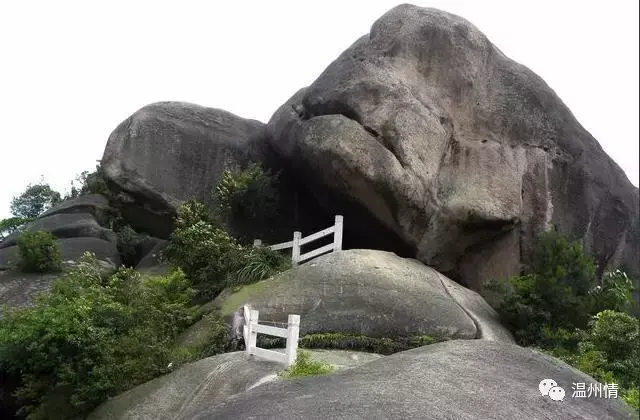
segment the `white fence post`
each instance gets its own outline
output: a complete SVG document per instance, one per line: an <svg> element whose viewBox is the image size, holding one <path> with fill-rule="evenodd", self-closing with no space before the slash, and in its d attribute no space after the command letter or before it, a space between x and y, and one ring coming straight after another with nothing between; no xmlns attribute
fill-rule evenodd
<svg viewBox="0 0 640 420"><path fill-rule="evenodd" d="M343 226L343 216L339 215L338 214L335 218L334 244L334 251L337 251L342 250Z"/></svg>
<svg viewBox="0 0 640 420"><path fill-rule="evenodd" d="M250 317L248 334L249 336L248 344L246 344L248 349L249 349L248 354L254 354L257 342L257 329L256 327L258 323L259 313L257 310L250 310Z"/></svg>
<svg viewBox="0 0 640 420"><path fill-rule="evenodd" d="M290 314L288 317L287 333L286 350L286 358L287 366L291 366L295 361L297 357L297 352L299 335L300 319L300 315Z"/></svg>
<svg viewBox="0 0 640 420"><path fill-rule="evenodd" d="M243 327L243 335L245 346L245 350L247 354L250 354L250 349L249 342L251 322L250 315L250 307L249 305L245 305L243 306L244 314L244 319L245 323Z"/></svg>
<svg viewBox="0 0 640 420"><path fill-rule="evenodd" d="M261 247L262 245L262 241L259 239L255 239L253 243L253 247Z"/></svg>
<svg viewBox="0 0 640 420"><path fill-rule="evenodd" d="M292 265L296 266L297 265L300 258L300 253L301 249L300 242L302 236L301 232L297 231L295 232L294 233L293 241L292 258Z"/></svg>

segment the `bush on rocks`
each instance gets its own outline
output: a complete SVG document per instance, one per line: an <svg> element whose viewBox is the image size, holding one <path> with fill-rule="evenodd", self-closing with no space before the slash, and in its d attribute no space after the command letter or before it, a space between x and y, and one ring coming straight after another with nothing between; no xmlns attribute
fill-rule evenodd
<svg viewBox="0 0 640 420"><path fill-rule="evenodd" d="M164 256L172 263L183 270L198 292L198 301L209 301L226 287L255 282L266 278L286 269L290 266L287 259L268 249L242 246L238 241L217 225L208 209L203 204L196 201L189 201L180 208L176 220L176 227L164 252Z"/></svg>
<svg viewBox="0 0 640 420"><path fill-rule="evenodd" d="M50 291L38 297L32 308L13 309L7 308L0 323L0 372L21 379L16 395L21 406L19 413L31 420L51 418L50 413L56 413L56 418L80 418L106 399L169 371L169 364L173 359L172 348L175 338L193 319L195 308L190 305L193 292L184 274L179 269L166 276L144 277L132 269L122 268L111 276L103 277L96 257L86 254L75 269L55 281Z"/></svg>
<svg viewBox="0 0 640 420"><path fill-rule="evenodd" d="M55 272L61 270L61 258L60 251L55 239L51 233L43 231L26 231L17 239L17 243L19 254L19 268L24 272L42 273Z"/></svg>
<svg viewBox="0 0 640 420"><path fill-rule="evenodd" d="M570 243L567 238L556 232L549 232L540 236L534 259L527 273L502 281L491 281L487 289L500 292L501 302L497 309L504 324L509 327L520 344L534 346L561 359L602 382L619 384L624 400L640 412L640 405L636 390L640 383L640 320L624 312L629 308L632 300L633 283L623 271L618 269L604 273L601 279L596 278L594 261L586 256L579 242Z"/></svg>
<svg viewBox="0 0 640 420"><path fill-rule="evenodd" d="M225 225L229 231L243 243L250 243L253 239L252 235L268 226L272 225L278 213L278 193L275 185L279 175L273 175L268 171L264 171L259 163L253 163L245 170L237 172L226 170L213 191L213 198L216 205L216 213L218 217Z"/></svg>

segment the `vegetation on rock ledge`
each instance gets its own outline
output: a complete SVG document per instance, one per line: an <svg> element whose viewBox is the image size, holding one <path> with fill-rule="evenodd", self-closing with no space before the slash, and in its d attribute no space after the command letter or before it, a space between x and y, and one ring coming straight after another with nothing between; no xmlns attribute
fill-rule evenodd
<svg viewBox="0 0 640 420"><path fill-rule="evenodd" d="M624 400L640 412L640 403L637 390L640 385L640 320L625 312L631 307L633 283L622 270L607 271L601 279L597 279L594 260L586 256L579 242L571 242L563 235L553 231L540 236L531 266L523 275L510 278L506 281L491 281L486 289L500 293L501 301L497 309L503 323L510 328L519 344L535 347L565 361L578 369L602 382L619 384Z"/></svg>
<svg viewBox="0 0 640 420"><path fill-rule="evenodd" d="M123 267L111 276L103 276L98 262L94 256L85 254L76 268L54 282L51 291L38 297L33 307L20 309L5 308L5 316L0 325L0 371L19 380L19 386L15 394L21 407L19 413L31 420L51 418L49 414L56 412L58 418L72 418L81 417L106 399L170 371L172 365L200 357L190 348L174 347L174 340L181 331L193 322L196 309L191 302L194 292L184 274L179 269L165 276L144 277L134 270Z"/></svg>

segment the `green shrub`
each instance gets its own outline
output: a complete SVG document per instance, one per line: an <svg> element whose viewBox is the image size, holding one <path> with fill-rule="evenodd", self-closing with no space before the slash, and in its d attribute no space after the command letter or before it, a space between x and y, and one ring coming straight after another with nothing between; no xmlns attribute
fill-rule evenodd
<svg viewBox="0 0 640 420"><path fill-rule="evenodd" d="M265 247L259 247L257 248L246 248L242 255L242 262L232 277L232 286L254 283L272 276L287 269L291 268L291 259L277 252Z"/></svg>
<svg viewBox="0 0 640 420"><path fill-rule="evenodd" d="M625 313L606 310L597 314L591 323L590 328L585 336L585 340L581 344L582 353L598 352L604 363L603 369L612 373L615 378L620 381L620 385L627 388L636 386L640 386L640 320Z"/></svg>
<svg viewBox="0 0 640 420"><path fill-rule="evenodd" d="M55 272L61 270L61 258L59 248L55 239L51 233L43 231L28 231L21 234L17 240L17 244L19 253L19 268L24 272L44 273L51 272Z"/></svg>
<svg viewBox="0 0 640 420"><path fill-rule="evenodd" d="M92 194L100 194L109 197L111 193L108 187L104 171L100 165L97 165L94 172L85 171L80 176L81 185L79 195Z"/></svg>
<svg viewBox="0 0 640 420"><path fill-rule="evenodd" d="M278 208L278 195L276 185L279 175L272 175L269 171L265 172L258 163L253 163L245 170L238 172L225 171L213 192L213 198L216 205L217 215L232 233L236 237L244 243L251 243L256 232L261 232L271 225L277 216Z"/></svg>
<svg viewBox="0 0 640 420"><path fill-rule="evenodd" d="M204 205L195 201L191 201L180 207L176 221L176 227L164 252L164 256L173 264L181 268L192 282L193 286L198 290L198 298L202 301L212 300L224 287L246 284L258 281L273 275L290 267L288 260L279 254L266 248L244 247L214 222L212 216Z"/></svg>
<svg viewBox="0 0 640 420"><path fill-rule="evenodd" d="M576 241L570 243L566 237L554 231L542 234L539 238L532 261L527 273L511 278L507 281L490 281L486 288L500 293L502 299L498 311L504 324L512 330L517 341L523 345L541 344L542 330L544 325L553 330L561 329L567 331L585 328L595 309L595 298L591 295L597 283L595 265L594 261L586 256L580 243Z"/></svg>
<svg viewBox="0 0 640 420"><path fill-rule="evenodd" d="M388 337L370 337L365 335L349 333L335 332L325 332L321 333L315 333L306 335L300 338L299 345L302 348L315 348L344 349L376 353L387 355L406 350L431 344L445 340L445 338L428 336L424 335L407 337L398 337L393 339ZM283 342L274 342L272 347L277 347L282 346Z"/></svg>
<svg viewBox="0 0 640 420"><path fill-rule="evenodd" d="M183 273L178 270L166 276L143 278L135 270L122 268L112 276L102 277L99 263L94 256L85 254L76 268L54 282L50 291L38 297L33 307L20 309L5 308L5 316L0 322L0 371L20 377L21 383L16 395L22 405L19 413L31 420L51 418L51 413L56 413L56 418L80 418L106 399L168 371L168 364L171 360L171 346L179 331L191 322L194 310L188 305L193 293Z"/></svg>
<svg viewBox="0 0 640 420"><path fill-rule="evenodd" d="M594 378L602 383L618 383L622 397L633 407L639 409L634 391L640 383L640 320L625 313L606 310L593 317L587 330L571 333L550 331L545 334L558 338L555 342L547 343L539 349L562 360ZM569 341L574 342L578 341L576 348L565 345Z"/></svg>
<svg viewBox="0 0 640 420"><path fill-rule="evenodd" d="M126 266L135 266L140 258L140 246L147 236L147 235L138 233L129 225L125 225L116 231L117 239L117 248L123 263Z"/></svg>
<svg viewBox="0 0 640 420"><path fill-rule="evenodd" d="M600 282L590 293L594 297L595 313L608 309L619 312L626 312L630 307L633 299L632 294L634 290L633 282L624 271L617 269L616 270L605 272Z"/></svg>
<svg viewBox="0 0 640 420"><path fill-rule="evenodd" d="M298 350L296 361L285 371L279 374L284 377L294 377L307 376L324 375L332 372L333 370L332 366L327 364L311 360L310 355L306 352Z"/></svg>
<svg viewBox="0 0 640 420"><path fill-rule="evenodd" d="M237 270L243 250L241 246L223 230L215 226L209 217L204 206L192 200L181 207L176 220L176 227L165 250L164 254L170 262L182 269L191 281L194 287L198 290L199 298L205 301L211 299L225 287L229 280L229 275Z"/></svg>
<svg viewBox="0 0 640 420"><path fill-rule="evenodd" d="M629 406L634 408L638 413L640 417L640 390L637 388L632 388L622 392L622 398Z"/></svg>
<svg viewBox="0 0 640 420"><path fill-rule="evenodd" d="M97 165L94 172L84 171L79 174L75 179L71 181L71 185L69 193L65 195L64 200L76 198L83 195L92 194L101 194L107 197L111 197L111 192L108 187L105 174L101 166Z"/></svg>

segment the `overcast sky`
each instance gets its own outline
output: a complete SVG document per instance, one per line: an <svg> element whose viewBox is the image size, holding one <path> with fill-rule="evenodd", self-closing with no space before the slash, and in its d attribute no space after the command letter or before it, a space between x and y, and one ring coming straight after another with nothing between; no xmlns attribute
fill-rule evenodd
<svg viewBox="0 0 640 420"><path fill-rule="evenodd" d="M42 177L60 191L67 189L70 180L83 170L94 169L96 159L100 159L109 134L123 120L144 105L157 101L178 100L227 110L238 115L267 122L274 111L298 89L313 82L332 60L368 30L376 19L400 2L367 0L315 1L171 1L104 1L99 5L90 1L4 1L0 1L0 218L8 216L11 198ZM463 16L485 33L506 55L532 69L548 83L634 183L638 186L638 88L638 0L582 1L494 1L463 0L417 1L413 4L438 8Z"/></svg>

